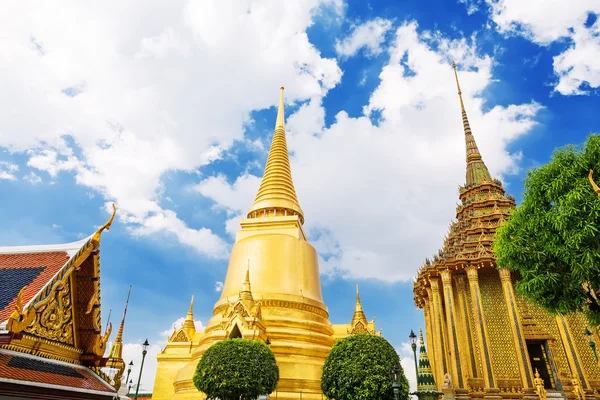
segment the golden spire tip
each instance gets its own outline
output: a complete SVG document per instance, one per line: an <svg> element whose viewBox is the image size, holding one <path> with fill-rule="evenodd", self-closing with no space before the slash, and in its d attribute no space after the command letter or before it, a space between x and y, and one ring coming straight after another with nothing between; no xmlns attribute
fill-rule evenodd
<svg viewBox="0 0 600 400"><path fill-rule="evenodd" d="M284 128L284 88L282 85L280 88L280 98L278 112L276 121L276 125L275 129L280 128L278 127Z"/></svg>
<svg viewBox="0 0 600 400"><path fill-rule="evenodd" d="M463 101L462 97L462 93L461 90L457 73L456 64L453 60L452 67L453 67L456 81L457 89L458 87L458 92L461 108L462 112L463 111L465 110Z"/></svg>
<svg viewBox="0 0 600 400"><path fill-rule="evenodd" d="M191 300L189 308L189 314L192 314L193 312L194 296L194 294L192 294Z"/></svg>

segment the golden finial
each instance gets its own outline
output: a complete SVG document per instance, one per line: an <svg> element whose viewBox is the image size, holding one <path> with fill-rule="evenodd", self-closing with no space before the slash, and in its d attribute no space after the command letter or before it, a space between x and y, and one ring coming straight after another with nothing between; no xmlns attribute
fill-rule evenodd
<svg viewBox="0 0 600 400"><path fill-rule="evenodd" d="M282 85L280 88L280 97L278 111L275 128L276 130L281 127L283 130L284 128L284 88Z"/></svg>
<svg viewBox="0 0 600 400"><path fill-rule="evenodd" d="M460 86L456 68L457 66L455 62L453 60L452 65L452 66L454 70L455 77L458 90L459 99L460 99L461 110L465 110L464 103L463 104L462 94Z"/></svg>
<svg viewBox="0 0 600 400"><path fill-rule="evenodd" d="M193 314L194 295L192 294L191 300L189 308L188 314Z"/></svg>
<svg viewBox="0 0 600 400"><path fill-rule="evenodd" d="M593 171L594 170L590 169L588 177L588 179L592 186L596 194L600 197L600 188L595 182L593 179Z"/></svg>
<svg viewBox="0 0 600 400"><path fill-rule="evenodd" d="M194 295L192 295L192 296L188 312L184 321L182 325L182 327L190 340L190 342L195 332L195 326L193 314Z"/></svg>
<svg viewBox="0 0 600 400"><path fill-rule="evenodd" d="M360 304L359 289L358 282L356 285L356 304Z"/></svg>
<svg viewBox="0 0 600 400"><path fill-rule="evenodd" d="M98 230L98 233L100 233L104 230L110 230L110 228L113 222L114 218L116 214L116 207L114 203L112 204L113 212L111 216L107 222Z"/></svg>
<svg viewBox="0 0 600 400"><path fill-rule="evenodd" d="M92 240L97 244L95 245L99 244L100 236L102 232L106 229L106 230L110 230L110 228L113 222L114 218L116 214L116 207L114 203L112 204L113 210L113 212L111 216L108 221L97 230L93 236Z"/></svg>
<svg viewBox="0 0 600 400"><path fill-rule="evenodd" d="M251 286L249 272L250 265L249 267L250 260L248 260L248 265L242 289L239 293L239 297L240 299L249 301L254 302L253 297L251 289Z"/></svg>
<svg viewBox="0 0 600 400"><path fill-rule="evenodd" d="M124 312L119 330L117 336L117 340L123 339L122 338L122 337L126 315L128 307L128 304L130 297L132 286L131 284L128 293L124 310Z"/></svg>

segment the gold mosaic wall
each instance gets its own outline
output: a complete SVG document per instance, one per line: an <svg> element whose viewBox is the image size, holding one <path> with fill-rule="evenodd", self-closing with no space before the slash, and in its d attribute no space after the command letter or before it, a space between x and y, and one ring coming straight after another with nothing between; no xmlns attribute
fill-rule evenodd
<svg viewBox="0 0 600 400"><path fill-rule="evenodd" d="M596 362L592 351L584 334L587 324L585 318L582 314L570 314L565 317L570 327L570 330L574 340L581 362L583 365L587 378L591 380L600 380L600 369Z"/></svg>
<svg viewBox="0 0 600 400"><path fill-rule="evenodd" d="M490 343L491 357L495 375L497 378L506 379L520 379L519 367L506 306L500 279L497 271L479 273L479 279L482 303Z"/></svg>

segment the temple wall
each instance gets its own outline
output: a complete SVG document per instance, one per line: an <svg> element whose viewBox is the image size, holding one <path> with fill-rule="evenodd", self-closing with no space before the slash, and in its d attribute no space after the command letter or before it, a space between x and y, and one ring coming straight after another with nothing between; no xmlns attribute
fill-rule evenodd
<svg viewBox="0 0 600 400"><path fill-rule="evenodd" d="M492 364L496 378L507 379L520 379L520 373L513 338L502 287L498 272L494 271L479 272L479 280L482 303L490 344Z"/></svg>
<svg viewBox="0 0 600 400"><path fill-rule="evenodd" d="M573 336L576 347L587 378L590 382L590 385L597 388L600 384L600 368L597 363L591 349L585 336L585 331L587 327L587 323L584 315L580 314L570 314L565 317L569 323L571 332ZM597 351L599 350L600 344L597 343Z"/></svg>

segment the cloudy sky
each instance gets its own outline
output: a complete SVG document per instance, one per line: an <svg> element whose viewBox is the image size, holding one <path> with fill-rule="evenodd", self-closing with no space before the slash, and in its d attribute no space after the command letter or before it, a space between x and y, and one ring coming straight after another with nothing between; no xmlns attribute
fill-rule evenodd
<svg viewBox="0 0 600 400"><path fill-rule="evenodd" d="M208 0L64 2L60 5L23 1L4 5L0 20L0 191L2 199L0 245L47 244L74 241L90 234L108 218L108 204L116 202L119 217L102 242L102 299L104 318L112 308L114 322L121 313L130 283L133 287L125 334L127 359L139 360L140 344L147 336L152 345L144 372L143 389L152 390L156 355L196 294L195 311L198 327L206 323L218 298L239 218L251 204L260 182L275 121L280 86L286 86L287 130L294 182L306 219L305 229L319 253L324 296L334 324L351 321L354 285L358 281L367 317L377 316L377 325L408 362L407 334L423 325L422 313L413 306L411 278L426 256L437 251L455 211L458 185L464 183L465 155L460 110L450 62L457 61L466 106L476 140L493 175L502 179L508 191L520 200L525 171L547 161L555 148L568 143L582 143L589 132L598 132L600 72L600 3L596 0L438 0L434 1L252 0ZM406 361L406 374L414 380L414 368Z"/></svg>

